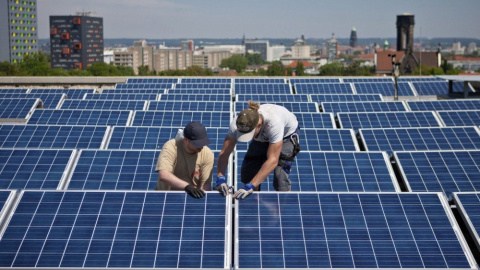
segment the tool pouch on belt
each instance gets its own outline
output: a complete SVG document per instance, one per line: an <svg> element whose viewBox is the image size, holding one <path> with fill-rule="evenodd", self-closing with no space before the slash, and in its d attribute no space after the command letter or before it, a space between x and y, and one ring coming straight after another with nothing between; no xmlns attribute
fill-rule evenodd
<svg viewBox="0 0 480 270"><path fill-rule="evenodd" d="M289 174L291 169L292 164L295 157L300 151L300 147L298 134L297 133L293 133L289 138L292 143L293 147L293 150L291 154L287 155L283 154L283 152L280 156L278 165L281 166L286 173Z"/></svg>

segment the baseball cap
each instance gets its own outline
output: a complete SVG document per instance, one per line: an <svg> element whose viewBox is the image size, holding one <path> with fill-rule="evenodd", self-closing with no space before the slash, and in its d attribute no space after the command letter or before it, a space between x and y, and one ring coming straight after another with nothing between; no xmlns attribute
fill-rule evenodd
<svg viewBox="0 0 480 270"><path fill-rule="evenodd" d="M192 144L193 145L198 148L201 148L206 145L210 144L210 141L208 137L206 129L203 124L202 124L198 122L190 122L185 126L184 131L184 137L188 139Z"/></svg>
<svg viewBox="0 0 480 270"><path fill-rule="evenodd" d="M250 108L247 108L239 113L238 118L237 116L236 123L237 129L240 134L240 135L237 139L237 140L242 142L246 142L250 141L253 137L255 132L255 128L256 128L259 121L259 114L257 110L254 110Z"/></svg>

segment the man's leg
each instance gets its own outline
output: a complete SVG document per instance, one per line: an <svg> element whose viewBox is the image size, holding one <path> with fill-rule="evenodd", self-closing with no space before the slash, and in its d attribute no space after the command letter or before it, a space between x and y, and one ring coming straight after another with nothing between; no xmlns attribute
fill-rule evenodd
<svg viewBox="0 0 480 270"><path fill-rule="evenodd" d="M258 172L266 160L268 156L266 154L268 149L269 143L258 142L253 140L250 144L246 154L243 160L241 168L241 181L245 184L249 183ZM257 191L260 190L260 184L256 189Z"/></svg>
<svg viewBox="0 0 480 270"><path fill-rule="evenodd" d="M297 137L284 139L281 153L278 166L274 170L274 175L273 186L276 191L291 191L291 182L289 178L289 174L294 161L294 156L298 153L294 153L295 147L292 141L293 139L297 145L299 142Z"/></svg>

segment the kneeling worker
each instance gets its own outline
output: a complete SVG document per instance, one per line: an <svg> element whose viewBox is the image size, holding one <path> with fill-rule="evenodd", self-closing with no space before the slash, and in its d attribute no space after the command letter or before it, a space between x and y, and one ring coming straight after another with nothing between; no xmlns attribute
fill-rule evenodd
<svg viewBox="0 0 480 270"><path fill-rule="evenodd" d="M156 190L185 190L188 194L194 198L202 198L205 194L204 190L211 190L212 174L214 162L214 155L210 148L206 147L210 142L205 128L201 123L195 122L191 122L185 126L183 133L183 138L172 139L165 143L162 149L157 162L156 169L159 173L159 177Z"/></svg>

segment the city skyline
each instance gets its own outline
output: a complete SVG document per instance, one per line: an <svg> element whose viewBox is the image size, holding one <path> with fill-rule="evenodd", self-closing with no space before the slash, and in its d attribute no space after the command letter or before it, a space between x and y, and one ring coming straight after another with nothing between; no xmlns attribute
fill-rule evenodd
<svg viewBox="0 0 480 270"><path fill-rule="evenodd" d="M477 14L480 9L480 0L465 0L460 3L449 0L407 0L395 2L391 1L373 0L360 1L356 0L310 0L290 1L286 0L260 1L247 0L237 1L207 0L203 1L193 0L139 0L135 1L119 0L82 0L78 1L64 0L38 0L38 30L40 39L49 38L49 16L70 15L79 12L93 12L104 19L105 38L173 39L178 38L238 38L244 35L248 38L298 38L302 35L308 38L330 38L333 32L336 37L344 38L349 37L351 29L355 26L359 38L390 38L396 36L396 16L405 13L413 14L415 18L415 37L436 38L446 37L467 38L480 38L480 19Z"/></svg>

